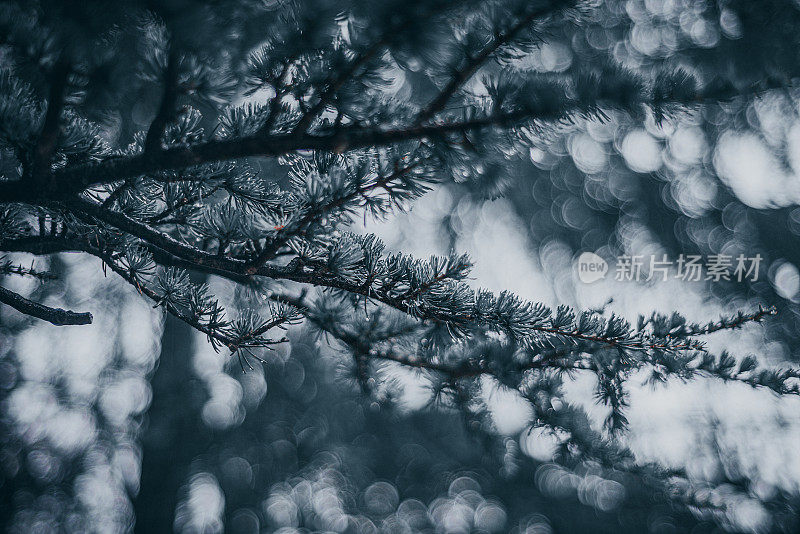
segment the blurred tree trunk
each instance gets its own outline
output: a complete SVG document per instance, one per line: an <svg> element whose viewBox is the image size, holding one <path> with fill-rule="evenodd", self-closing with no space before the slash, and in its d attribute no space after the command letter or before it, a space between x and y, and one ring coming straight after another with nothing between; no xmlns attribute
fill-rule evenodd
<svg viewBox="0 0 800 534"><path fill-rule="evenodd" d="M206 395L202 384L193 372L194 334L192 328L171 316L167 316L162 338L161 351L156 369L151 379L152 401L141 432L141 443L143 456L139 493L134 502L136 532L168 532L172 531L181 486L188 480L192 460L205 448L208 434L200 419L200 411Z"/></svg>

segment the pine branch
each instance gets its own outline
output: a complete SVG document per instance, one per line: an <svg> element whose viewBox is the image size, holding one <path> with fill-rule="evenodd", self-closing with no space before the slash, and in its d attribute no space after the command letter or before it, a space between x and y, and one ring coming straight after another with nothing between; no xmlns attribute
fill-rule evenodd
<svg viewBox="0 0 800 534"><path fill-rule="evenodd" d="M316 104L306 111L292 131L293 135L304 133L315 119L325 108L330 102L338 91L354 76L359 69L373 59L377 54L390 40L388 34L385 37L375 42L363 53L350 63L348 67L327 81L325 85L326 87L320 96Z"/></svg>
<svg viewBox="0 0 800 534"><path fill-rule="evenodd" d="M701 345L690 339L670 340L651 339L641 333L633 337L616 334L589 334L553 325L560 321L554 319L550 324L526 323L525 329L571 340L571 344L547 350L537 350L531 359L521 361L510 368L496 366L497 362L468 359L456 366L436 363L423 358L399 355L393 350L376 348L360 336L345 335L339 330L336 337L346 341L360 352L372 357L439 372L454 379L488 374L500 380L509 372L518 376L535 369L554 369L560 371L586 370L600 372L596 363L586 358L572 356L596 352L598 348L608 347L627 352L642 352L646 357L627 360L620 372L627 375L645 365L651 365L661 373L674 374L686 378L696 371L718 378L746 383L752 386L766 387L782 394L798 392L797 386L787 385L787 380L796 379L800 376L796 370L771 371L757 370L754 359L744 359L737 368L735 360L724 354L718 358L699 350ZM146 296L159 303L163 302L161 296L119 265L106 251L109 247L99 238L70 239L62 237L8 239L0 245L5 250L48 254L61 251L81 251L97 256ZM349 283L331 276L289 268L274 268L268 277L339 289L384 303L409 314L408 300L391 296L380 289ZM246 283L250 277L244 273L244 262L223 257L208 255L222 263L212 265L188 261L156 247L150 249L158 263L219 275L240 283ZM264 332L281 324L282 320L269 322L239 338L202 324L194 318L186 316L167 302L168 311L204 333L211 339L221 343L235 351L241 347L248 346ZM302 296L272 295L272 300L290 304L308 317L313 317ZM668 355L676 353L701 354L696 367L685 367L695 356L688 356L679 361ZM448 319L434 312L421 317L439 321ZM331 331L333 322L321 323L326 324L325 331ZM258 274L267 277L263 267ZM489 329L497 327L487 322ZM746 316L757 316L758 312Z"/></svg>
<svg viewBox="0 0 800 534"><path fill-rule="evenodd" d="M306 135L298 136L283 134L268 136L252 136L231 140L214 140L188 147L175 147L151 154L141 154L130 157L118 157L106 160L98 164L77 165L54 172L55 191L48 193L45 197L56 200L71 196L85 189L114 182L124 178L190 167L207 163L257 156L278 156L300 150L311 150L340 152L373 146L389 145L400 142L494 126L506 126L520 122L528 117L527 113L516 112L493 115L477 119L439 125L412 127L407 129L387 130L354 127L341 129L335 132L323 135ZM35 202L43 196L40 192L28 188L18 181L0 182L0 202ZM192 176L183 179L200 179Z"/></svg>
<svg viewBox="0 0 800 534"><path fill-rule="evenodd" d="M712 321L704 325L684 325L682 329L670 332L669 336L676 337L689 337L709 334L724 330L734 330L742 327L744 324L752 322L759 323L766 317L778 314L777 309L773 306L766 308L759 306L755 312L747 314L740 311L734 316L727 318L723 317L717 322Z"/></svg>
<svg viewBox="0 0 800 534"><path fill-rule="evenodd" d="M331 212L341 207L360 196L366 198L367 194L377 189L385 188L393 181L410 172L421 165L422 161L418 160L387 175L379 178L372 184L356 188L353 192L335 199L317 209L309 211L288 229L284 228L276 238L267 242L262 250L254 260L248 263L247 270L248 274L256 274L259 268L274 257L277 252L293 237L301 234L307 230L309 226Z"/></svg>
<svg viewBox="0 0 800 534"><path fill-rule="evenodd" d="M317 328L330 334L355 352L368 355L371 359L394 362L407 367L432 371L445 377L449 382L483 375L492 377L502 384L518 388L529 371L553 371L557 373L580 371L588 371L598 376L601 384L605 381L611 389L598 398L613 408L609 419L615 421L611 426L615 431L626 425L623 410L627 405L625 395L618 392L622 390L624 382L633 372L648 366L660 366L659 359L649 358L630 360L624 365L618 359L614 364L618 369L611 373L588 356L570 357L577 354L591 354L604 344L587 345L572 348L568 347L548 351L546 356L530 362L509 362L493 360L487 355L493 353L488 346L480 345L466 347L466 356L457 363L440 363L420 355L407 354L414 350L394 343L391 339L384 341L371 340L369 334L352 332L343 326L324 317L315 317L313 312L307 315ZM749 356L738 363L725 352L719 358L706 353L701 353L695 366L686 367L686 373L674 373L668 369L661 369L668 374L675 374L684 379L696 371L709 377L728 381L744 383L754 388L763 387L782 395L791 394L800 394L800 370L791 368L775 370L759 368L755 359ZM694 357L690 356L682 360L685 365L690 365Z"/></svg>
<svg viewBox="0 0 800 534"><path fill-rule="evenodd" d="M270 321L266 322L260 326L244 335L235 339L233 343L228 346L232 352L244 347L252 346L257 346L258 338L270 330L290 323L291 319L284 317L277 317Z"/></svg>
<svg viewBox="0 0 800 534"><path fill-rule="evenodd" d="M326 107L345 84L352 79L360 69L376 57L380 51L386 47L409 27L413 26L412 22L416 19L423 17L428 18L452 8L447 2L435 3L432 9L416 13L411 17L401 17L398 22L394 24L384 32L383 36L371 44L342 71L331 76L325 83L325 87L316 104L306 111L292 131L292 135L304 134L316 118Z"/></svg>
<svg viewBox="0 0 800 534"><path fill-rule="evenodd" d="M279 156L299 150L309 150L343 152L368 147L386 146L401 142L429 138L439 138L448 134L471 131L491 127L510 127L532 120L543 122L565 120L572 116L595 112L603 103L586 104L575 101L564 107L549 109L521 109L505 112L496 112L482 117L431 125L423 125L387 130L378 128L353 126L319 134L294 134L254 135L235 139L213 140L187 147L173 147L155 153L112 158L99 163L70 166L53 172L54 190L46 192L32 190L19 181L0 182L0 202L34 202L41 198L62 199L88 188L106 184L130 177L191 167L207 163L257 156ZM712 93L677 96L672 101L659 100L660 107L671 104L689 106L723 101L747 94L759 94L772 88L755 88L742 94L727 87L718 87ZM652 97L646 95L626 103L628 107L652 105ZM609 107L621 107L620 103L606 102ZM184 179L197 179L190 176Z"/></svg>
<svg viewBox="0 0 800 534"><path fill-rule="evenodd" d="M222 255L212 254L183 243L119 212L104 209L88 201L79 201L71 205L78 210L142 239L160 263L217 275L239 282L247 281L251 276L262 276L278 280L287 280L340 290L382 303L420 319L446 323L457 328L470 323L480 324L492 329L504 331L515 337L526 338L534 334L554 336L579 342L587 342L625 351L643 352L656 351L678 352L703 350L702 344L693 339L675 338L671 339L651 338L642 332L632 333L629 327L612 318L599 332L583 331L569 320L564 327L556 320L545 321L539 316L543 314L530 304L504 293L497 298L484 293L479 299L495 299L484 304L488 311L480 311L474 297L467 296L462 316L450 310L433 307L416 302L419 296L449 279L445 276L433 275L434 280L422 283L420 288L396 293L391 284L385 287L379 284L363 284L346 280L329 272L305 268L301 263L293 262L286 266L262 265L255 269L246 261ZM96 255L87 242L72 245ZM447 291L455 291L454 287L448 286Z"/></svg>
<svg viewBox="0 0 800 534"><path fill-rule="evenodd" d="M109 254L97 250L96 253L110 269L132 285L143 295L157 303L162 303L162 297L152 289L138 281L135 276L130 273L123 267L117 264ZM164 302L164 306L167 311L174 316L207 336L211 340L217 341L228 347L232 346L232 340L227 336L214 329L202 324L199 320L188 316L181 313L174 304L168 302Z"/></svg>
<svg viewBox="0 0 800 534"><path fill-rule="evenodd" d="M169 313L207 336L209 340L220 343L234 353L240 349L252 346L263 346L271 344L284 343L285 338L274 342L258 338L271 329L279 326L292 319L284 318L279 318L267 323L245 336L238 337L225 333L220 329L213 326L203 324L199 318L190 316L184 313L173 303L161 295L138 278L135 274L118 263L110 254L99 249L87 246L85 250L100 258L110 269L136 288L141 294L165 308Z"/></svg>
<svg viewBox="0 0 800 534"><path fill-rule="evenodd" d="M75 312L58 308L54 308L34 302L0 286L0 301L22 313L49 322L54 325L58 326L73 325L82 325L91 324L93 320L92 314L88 312Z"/></svg>
<svg viewBox="0 0 800 534"><path fill-rule="evenodd" d="M109 196L105 198L101 204L103 208L111 208L133 184L137 177L133 176L125 179L122 184L121 184L109 194Z"/></svg>
<svg viewBox="0 0 800 534"><path fill-rule="evenodd" d="M107 223L123 231L131 234L162 249L170 254L193 263L200 267L206 266L223 270L230 270L234 273L237 265L234 261L223 256L215 255L179 242L167 234L161 232L120 212L105 209L91 201L83 200L69 202L68 207Z"/></svg>
<svg viewBox="0 0 800 534"><path fill-rule="evenodd" d="M508 45L525 29L532 25L535 20L550 14L556 9L563 9L558 5L554 6L552 2L545 6L533 9L519 20L504 31L496 34L490 42L474 56L469 58L464 66L455 72L448 82L431 103L419 113L416 119L417 125L426 122L439 112L443 110L455 93L484 65L488 59L502 47ZM573 0L565 3L571 6L577 2Z"/></svg>
<svg viewBox="0 0 800 534"><path fill-rule="evenodd" d="M222 187L221 185L213 187L211 190L204 192L202 191L194 195L185 197L181 199L172 206L165 209L159 213L149 218L147 222L151 225L163 224L166 219L182 208L189 206L201 201L219 191Z"/></svg>
<svg viewBox="0 0 800 534"><path fill-rule="evenodd" d="M574 0L475 2L444 1L399 3L280 7L266 43L242 70L241 55L254 44L248 36L259 19L248 20L246 33L222 16L213 31L243 39L235 51L205 49L198 31L196 53L179 61L172 46L156 59L163 83L160 103L146 132L131 132L130 92L116 81L103 92L104 72L85 60L78 65L88 100L64 110L70 74L53 67L46 106L17 77L16 67L0 75L0 112L9 124L0 128L0 144L12 159L0 180L0 250L44 255L71 251L92 255L156 305L207 336L214 348L227 348L244 363L251 351L287 341L268 337L303 316L332 338L355 363L355 376L364 393L375 397L385 390L375 381L400 365L416 371L435 391L434 398L462 411L468 428L489 435L491 428L483 384L520 393L534 410L529 424L547 428L559 439L557 458L566 464L595 460L605 467L662 478L675 473L642 467L614 433L626 425L627 382L650 370L652 382L706 377L767 388L781 395L800 393L800 370L760 368L754 358L709 353L696 337L760 321L775 311L763 308L705 324L688 323L679 315L653 317L635 327L618 316L548 307L507 293L474 290L468 282L470 259L455 254L425 260L388 252L375 236L346 233L348 217L358 210L379 214L421 195L440 173L456 181L490 176L490 171L510 163L516 176L531 139L585 121L610 119L612 111L661 120L671 113L784 86L779 74L742 90L727 82L702 85L681 69L647 78L651 69L638 65L635 72L596 65L577 48L572 67L556 74L488 67L495 57L520 58L530 51L540 18L575 4ZM202 97L207 114L242 86L276 88L272 101L228 108L211 134L203 133L212 116L191 108L184 114L173 113L184 90ZM596 400L610 411L604 432L561 394L561 382L575 372L597 378ZM253 290L271 303L244 305L232 320L206 284L194 283L191 272L215 275ZM92 315L46 307L0 287L0 301L56 324L87 324ZM121 119L121 137L108 136L91 95L120 96L106 112ZM161 42L161 26L121 20L120 35L143 35L145 43ZM50 274L0 260L0 274L48 279ZM428 98L426 74L443 64L451 65ZM285 281L301 284L301 295L261 292ZM467 88L477 75L489 72L483 96L467 96ZM256 156L274 158L263 165L217 164ZM464 23L440 15L451 9L468 15ZM16 66L18 44L10 43L8 65ZM304 298L311 285L319 289L313 304ZM138 47L118 58L141 59ZM42 35L57 35L42 18ZM119 144L133 133L137 142L126 147Z"/></svg>
<svg viewBox="0 0 800 534"><path fill-rule="evenodd" d="M522 332L541 333L582 341L600 343L623 350L643 351L652 350L697 350L701 346L693 341L649 340L644 337L614 336L585 333L571 328L558 327L551 324L541 324L532 314L531 304L516 300L513 296L503 294L497 302L503 311L494 311L485 317L476 315L475 303L469 302L470 310L464 316L454 315L451 311L425 307L421 309L413 302L420 293L393 295L392 289L354 283L332 274L303 268L302 263L283 266L263 265L254 270L247 262L222 255L212 254L180 242L169 236L133 219L122 213L103 209L90 201L77 201L70 204L73 208L133 235L177 258L195 270L219 275L236 280L253 275L288 280L341 290L381 302L401 311L421 318L444 322L455 326L471 321L486 325L493 329L504 328L503 322L511 320L520 322L514 328ZM434 285L442 283L442 279L433 282L425 289L429 292Z"/></svg>
<svg viewBox="0 0 800 534"><path fill-rule="evenodd" d="M407 367L423 369L437 372L447 376L450 380L456 380L469 377L479 376L485 374L491 374L490 370L469 362L457 366L437 363L427 360L406 355L402 355L386 350L371 349L368 354L370 358L395 362Z"/></svg>
<svg viewBox="0 0 800 534"><path fill-rule="evenodd" d="M679 341L665 340L652 340L647 337L643 337L630 340L619 340L599 335L594 335L584 334L579 332L544 326L539 326L532 328L539 332L575 339L576 340L596 343L619 349L639 351L658 350L681 351L698 350L702 350L703 347L701 343L694 340Z"/></svg>
<svg viewBox="0 0 800 534"><path fill-rule="evenodd" d="M276 122L280 111L281 100L287 93L286 91L287 87L286 83L291 72L291 67L297 59L293 56L287 59L275 83L275 95L270 103L269 114L264 124L258 132L267 135L271 132L272 128Z"/></svg>

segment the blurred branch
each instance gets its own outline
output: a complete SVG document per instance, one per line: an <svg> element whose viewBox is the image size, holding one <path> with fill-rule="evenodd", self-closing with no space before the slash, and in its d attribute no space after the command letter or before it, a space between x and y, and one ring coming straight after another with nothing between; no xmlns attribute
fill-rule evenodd
<svg viewBox="0 0 800 534"><path fill-rule="evenodd" d="M178 93L178 56L174 46L170 43L163 85L163 92L158 111L147 131L144 143L144 153L151 153L159 151L162 147L161 142L168 124L173 115ZM110 207L133 185L135 176L129 176L102 202L103 207Z"/></svg>
<svg viewBox="0 0 800 534"><path fill-rule="evenodd" d="M317 103L304 113L292 132L294 134L300 134L305 132L314 120L325 108L344 84L352 78L359 69L375 57L380 50L389 42L389 33L387 32L386 36L373 44L363 53L351 62L347 68L331 78L325 83L326 87L321 94Z"/></svg>
<svg viewBox="0 0 800 534"><path fill-rule="evenodd" d="M435 3L431 9L415 13L410 17L400 17L398 21L385 31L382 36L371 44L343 70L332 76L325 82L325 87L318 100L310 109L306 110L297 124L292 131L293 135L303 134L318 116L332 100L340 89L355 76L359 70L377 56L379 52L397 38L406 28L411 27L414 19L431 17L452 8L454 6L446 2Z"/></svg>
<svg viewBox="0 0 800 534"><path fill-rule="evenodd" d="M31 176L36 187L50 189L50 184L46 183L48 177L51 173L51 160L55 151L58 139L60 127L59 123L64 104L70 70L69 64L62 55L56 62L50 74L50 87L48 95L47 108L43 126L35 148L31 168Z"/></svg>
<svg viewBox="0 0 800 534"><path fill-rule="evenodd" d="M270 103L269 114L265 122L259 131L265 134L269 134L276 122L281 110L281 100L287 93L287 82L291 72L291 68L297 58L293 56L288 58L284 64L280 73L274 85L275 94Z"/></svg>
<svg viewBox="0 0 800 534"><path fill-rule="evenodd" d="M0 285L0 301L26 315L32 316L49 322L57 326L72 325L82 325L91 324L93 320L92 314L88 312L75 312L58 308L54 308L37 303L27 299L18 294L4 288Z"/></svg>
<svg viewBox="0 0 800 534"><path fill-rule="evenodd" d="M177 51L173 43L168 43L169 49L163 85L163 92L158 111L147 132L144 144L144 149L145 153L151 153L161 149L161 142L166 128L173 115L178 95L178 88L179 60Z"/></svg>
<svg viewBox="0 0 800 534"><path fill-rule="evenodd" d="M507 45L515 39L524 29L528 27L537 19L550 14L556 9L563 8L559 5L553 6L552 2L547 5L532 10L504 31L496 34L490 42L475 56L469 57L465 65L454 73L448 82L433 101L417 116L416 123L418 124L426 122L439 112L444 109L448 102L459 89L471 78L490 57L502 47ZM575 0L564 2L568 6L575 4Z"/></svg>

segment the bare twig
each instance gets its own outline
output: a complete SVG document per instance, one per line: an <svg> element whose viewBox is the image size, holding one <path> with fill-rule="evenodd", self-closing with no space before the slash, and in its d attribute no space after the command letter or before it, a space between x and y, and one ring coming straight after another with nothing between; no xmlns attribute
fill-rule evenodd
<svg viewBox="0 0 800 534"><path fill-rule="evenodd" d="M88 312L75 312L58 308L54 308L34 302L0 286L0 302L6 304L24 314L44 320L57 326L72 325L82 325L91 324L93 320L92 314Z"/></svg>

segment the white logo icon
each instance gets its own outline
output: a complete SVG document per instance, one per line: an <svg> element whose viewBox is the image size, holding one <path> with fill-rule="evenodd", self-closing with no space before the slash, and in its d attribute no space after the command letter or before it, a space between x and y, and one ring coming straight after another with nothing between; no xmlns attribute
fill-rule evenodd
<svg viewBox="0 0 800 534"><path fill-rule="evenodd" d="M592 252L584 252L579 256L577 264L578 277L581 282L586 283L592 283L598 280L603 279L608 271L608 264L603 258Z"/></svg>

